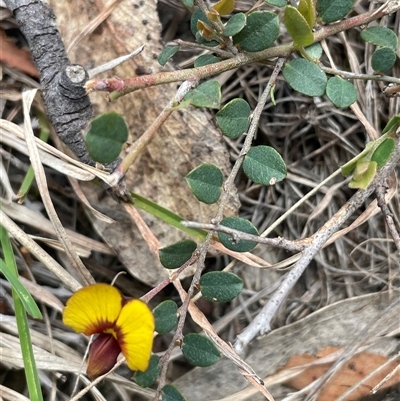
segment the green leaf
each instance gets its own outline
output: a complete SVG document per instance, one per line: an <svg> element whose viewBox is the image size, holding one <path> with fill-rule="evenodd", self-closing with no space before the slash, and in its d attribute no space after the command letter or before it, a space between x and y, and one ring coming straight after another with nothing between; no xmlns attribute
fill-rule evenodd
<svg viewBox="0 0 400 401"><path fill-rule="evenodd" d="M336 21L341 19L345 17L351 10L354 4L354 0L317 0L316 7L319 16L324 22L328 23Z"/></svg>
<svg viewBox="0 0 400 401"><path fill-rule="evenodd" d="M306 46L310 45L313 41L314 37L311 29L303 15L302 16L298 9L292 6L286 6L284 14L284 23L287 29L295 44L302 46Z"/></svg>
<svg viewBox="0 0 400 401"><path fill-rule="evenodd" d="M233 42L243 50L249 52L254 52L261 51L271 46L277 38L279 34L279 22L278 17L275 13L255 11L251 13L247 16L247 22L245 27L237 34L233 36Z"/></svg>
<svg viewBox="0 0 400 401"><path fill-rule="evenodd" d="M145 372L136 371L134 375L133 379L135 383L142 387L150 387L157 379L160 373L160 369L159 362L160 358L156 355L151 355L148 368Z"/></svg>
<svg viewBox="0 0 400 401"><path fill-rule="evenodd" d="M384 128L382 132L384 134L392 130L395 131L400 127L400 115L394 115L396 116L392 116L391 118Z"/></svg>
<svg viewBox="0 0 400 401"><path fill-rule="evenodd" d="M396 61L396 54L391 48L387 47L383 47L378 49L373 53L371 61L371 65L374 70L378 72L384 72L392 68Z"/></svg>
<svg viewBox="0 0 400 401"><path fill-rule="evenodd" d="M180 267L190 259L193 253L196 249L197 245L194 241L190 240L182 240L171 245L160 249L159 252L160 261L163 266L168 269L175 269Z"/></svg>
<svg viewBox="0 0 400 401"><path fill-rule="evenodd" d="M365 41L373 44L379 46L388 47L395 51L397 50L398 46L398 39L396 33L392 30L382 26L374 26L365 29L361 31L361 38Z"/></svg>
<svg viewBox="0 0 400 401"><path fill-rule="evenodd" d="M252 147L246 155L243 164L243 168L245 175L255 183L265 185L273 185L277 182L281 181L286 177L287 171L285 163L279 153L272 147L262 145L260 146Z"/></svg>
<svg viewBox="0 0 400 401"><path fill-rule="evenodd" d="M177 388L171 385L165 385L162 390L162 401L186 401L186 400L182 395L177 389Z"/></svg>
<svg viewBox="0 0 400 401"><path fill-rule="evenodd" d="M377 168L377 163L374 161L359 161L356 166L355 172L348 186L353 189L366 189L372 181L376 174Z"/></svg>
<svg viewBox="0 0 400 401"><path fill-rule="evenodd" d="M208 233L204 230L185 227L181 223L184 219L184 218L161 206L156 203L133 192L130 192L133 201L132 203L136 207L149 213L155 217L168 224L169 226L174 227L199 240L204 241Z"/></svg>
<svg viewBox="0 0 400 401"><path fill-rule="evenodd" d="M266 3L279 7L283 7L287 5L287 0L265 0Z"/></svg>
<svg viewBox="0 0 400 401"><path fill-rule="evenodd" d="M205 163L199 166L191 171L185 178L191 190L198 200L204 203L209 204L215 203L219 199L221 192L223 181L223 175L220 169L214 165Z"/></svg>
<svg viewBox="0 0 400 401"><path fill-rule="evenodd" d="M236 139L246 131L248 127L250 122L250 118L251 110L249 104L243 99L237 98L232 100L221 109L216 115L216 119L217 123L221 130L224 135L232 139Z"/></svg>
<svg viewBox="0 0 400 401"><path fill-rule="evenodd" d="M298 10L303 17L304 17L307 22L308 26L312 29L315 23L315 12L313 2L312 0L299 0Z"/></svg>
<svg viewBox="0 0 400 401"><path fill-rule="evenodd" d="M180 0L184 6L188 8L192 8L194 4L194 1L192 0Z"/></svg>
<svg viewBox="0 0 400 401"><path fill-rule="evenodd" d="M173 330L176 326L178 321L178 306L174 301L170 300L166 300L161 303L153 310L153 314L155 319L155 331L160 334L164 334L168 333Z"/></svg>
<svg viewBox="0 0 400 401"><path fill-rule="evenodd" d="M252 250L257 244L256 242L252 241L244 240L240 240L228 234L219 231L218 235L219 239L224 246L229 249L238 252L247 252ZM258 231L251 222L243 218L237 217L227 217L222 220L220 224L223 226L237 230L246 233L258 236L259 235Z"/></svg>
<svg viewBox="0 0 400 401"><path fill-rule="evenodd" d="M321 58L323 52L321 44L318 42L316 42L305 48L306 53L312 58L317 60Z"/></svg>
<svg viewBox="0 0 400 401"><path fill-rule="evenodd" d="M123 144L128 140L128 128L122 116L114 112L108 112L100 115L93 120L92 120L90 129L85 138L85 140L88 152L92 159L103 164L109 163L115 160L119 155L122 149Z"/></svg>
<svg viewBox="0 0 400 401"><path fill-rule="evenodd" d="M356 89L352 83L341 78L336 76L329 79L327 85L326 89L326 93L328 97L336 107L345 108L349 106L354 103L357 99L357 93Z"/></svg>
<svg viewBox="0 0 400 401"><path fill-rule="evenodd" d="M220 358L220 353L212 341L205 337L199 334L191 333L184 336L182 346L182 353L190 363L196 366L204 367L209 366L217 362Z"/></svg>
<svg viewBox="0 0 400 401"><path fill-rule="evenodd" d="M293 60L286 64L282 72L285 79L294 90L309 96L322 96L325 92L327 81L327 75L314 63L304 59L299 58Z"/></svg>
<svg viewBox="0 0 400 401"><path fill-rule="evenodd" d="M228 302L235 298L242 291L243 287L243 281L236 275L232 273L228 272L210 272L203 275L200 280L199 284L201 292L203 297L208 300L214 302Z"/></svg>
<svg viewBox="0 0 400 401"><path fill-rule="evenodd" d="M393 152L395 147L395 142L393 138L386 138L375 150L371 157L371 161L375 161L377 164L377 169L379 169L383 167L389 159Z"/></svg>
<svg viewBox="0 0 400 401"><path fill-rule="evenodd" d="M224 31L224 35L227 36L233 36L237 34L245 27L247 19L245 14L243 13L237 13L232 16L228 21L225 26Z"/></svg>
<svg viewBox="0 0 400 401"><path fill-rule="evenodd" d="M174 56L179 50L179 46L177 45L173 46L169 46L165 47L163 51L160 54L157 59L160 65L164 66L170 58Z"/></svg>
<svg viewBox="0 0 400 401"><path fill-rule="evenodd" d="M210 108L219 109L220 105L221 97L221 91L220 84L214 80L210 80L200 85L196 88L188 92L184 97L179 107L185 107L189 105L193 105L195 107L205 107Z"/></svg>
<svg viewBox="0 0 400 401"><path fill-rule="evenodd" d="M194 63L194 67L199 67L219 62L220 60L217 56L210 54L204 54L206 55L202 55L197 58Z"/></svg>

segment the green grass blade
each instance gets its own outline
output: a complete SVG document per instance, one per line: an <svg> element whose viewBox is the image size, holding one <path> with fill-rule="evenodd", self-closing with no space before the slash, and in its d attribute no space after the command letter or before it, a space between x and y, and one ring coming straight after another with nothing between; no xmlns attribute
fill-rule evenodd
<svg viewBox="0 0 400 401"><path fill-rule="evenodd" d="M175 227L181 230L191 236L197 239L201 240L205 240L207 233L206 231L199 229L195 229L186 227L181 224L181 221L186 220L178 215L165 208L164 208L153 202L131 191L131 195L134 201L133 203L136 207L145 211L149 213L170 225Z"/></svg>
<svg viewBox="0 0 400 401"><path fill-rule="evenodd" d="M12 291L19 338L24 365L29 394L32 401L43 401L39 378L34 357L28 322L27 316L24 304L13 287ZM13 280L15 285L15 280L20 284L18 280L18 273L15 261L14 255L9 237L4 227L0 226L0 241L6 263L1 260L1 265L2 271L6 271L9 275L13 276Z"/></svg>

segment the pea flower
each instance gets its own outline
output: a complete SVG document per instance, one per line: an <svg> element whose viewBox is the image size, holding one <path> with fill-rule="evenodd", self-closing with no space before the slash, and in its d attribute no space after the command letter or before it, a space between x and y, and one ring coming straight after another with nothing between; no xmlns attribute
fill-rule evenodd
<svg viewBox="0 0 400 401"><path fill-rule="evenodd" d="M138 299L132 299L128 300L123 297L119 290L108 284L99 283L84 287L73 294L69 299L63 312L63 323L78 332L87 335L99 334L90 345L87 368L87 374L89 378L93 379L108 372L116 363L118 355L122 352L126 359L128 366L131 370L145 371L149 363L153 341L154 323L153 314L146 303Z"/></svg>

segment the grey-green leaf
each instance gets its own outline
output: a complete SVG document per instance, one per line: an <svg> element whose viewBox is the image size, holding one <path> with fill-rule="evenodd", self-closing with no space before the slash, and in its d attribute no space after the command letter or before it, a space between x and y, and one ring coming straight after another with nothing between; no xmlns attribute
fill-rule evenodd
<svg viewBox="0 0 400 401"><path fill-rule="evenodd" d="M161 334L165 334L171 331L176 327L178 320L178 306L174 301L170 300L166 300L161 303L156 307L154 308L153 313L155 320L155 331Z"/></svg>
<svg viewBox="0 0 400 401"><path fill-rule="evenodd" d="M398 46L398 38L395 32L388 28L381 26L374 26L365 29L361 31L361 38L365 41L373 44L379 46L388 47L395 51L397 50Z"/></svg>
<svg viewBox="0 0 400 401"><path fill-rule="evenodd" d="M202 335L194 333L191 333L184 336L182 346L182 352L186 359L192 364L196 366L204 367L209 366L217 362L220 358L220 352L213 343L213 342L206 337Z"/></svg>
<svg viewBox="0 0 400 401"><path fill-rule="evenodd" d="M384 72L388 70L393 67L396 61L396 54L391 48L387 47L378 48L373 54L371 61L371 65L374 70L378 72Z"/></svg>
<svg viewBox="0 0 400 401"><path fill-rule="evenodd" d="M287 0L265 0L265 2L278 7L283 7L287 5Z"/></svg>
<svg viewBox="0 0 400 401"><path fill-rule="evenodd" d="M247 252L252 250L257 244L256 242L247 240L241 240L234 236L219 231L218 236L222 244L227 248L234 251L239 252ZM258 236L259 235L258 231L254 225L249 221L243 218L237 217L228 217L221 220L221 225L226 227L240 231L245 233L254 235Z"/></svg>
<svg viewBox="0 0 400 401"><path fill-rule="evenodd" d="M306 52L311 58L316 59L320 59L322 55L323 51L321 44L318 42L316 42L311 45L306 47L305 50Z"/></svg>
<svg viewBox="0 0 400 401"><path fill-rule="evenodd" d="M354 4L354 0L317 0L316 7L319 16L324 22L328 23L336 21L341 19L345 17L351 10Z"/></svg>
<svg viewBox="0 0 400 401"><path fill-rule="evenodd" d="M210 301L215 302L228 302L235 298L238 294L239 295L243 288L243 281L235 274L228 272L210 272L203 275L200 280L200 289L204 298Z"/></svg>
<svg viewBox="0 0 400 401"><path fill-rule="evenodd" d="M122 149L123 144L127 141L128 135L128 128L122 116L114 112L101 114L93 120L92 120L90 129L85 138L86 146L89 153L93 160L103 164L112 162L118 157Z"/></svg>
<svg viewBox="0 0 400 401"><path fill-rule="evenodd" d="M181 108L190 105L190 104L196 107L205 107L210 108L219 109L221 100L221 91L220 84L214 80L210 80L200 85L196 88L188 92L184 97L181 103Z"/></svg>
<svg viewBox="0 0 400 401"><path fill-rule="evenodd" d="M286 64L282 72L285 79L294 90L309 96L322 96L325 92L327 81L327 76L316 64L302 58L298 58L293 60Z"/></svg>
<svg viewBox="0 0 400 401"><path fill-rule="evenodd" d="M228 21L225 26L224 31L224 35L227 36L233 36L237 34L243 29L246 24L246 19L247 21L246 15L243 13L237 13L232 16Z"/></svg>
<svg viewBox="0 0 400 401"><path fill-rule="evenodd" d="M175 269L180 267L190 259L193 253L196 249L197 245L194 241L190 240L182 240L171 245L160 249L159 251L160 261L163 266L168 269Z"/></svg>
<svg viewBox="0 0 400 401"><path fill-rule="evenodd" d="M211 204L216 202L220 198L223 181L223 175L220 169L214 165L205 163L199 166L191 171L185 178L191 190L198 200L207 204Z"/></svg>
<svg viewBox="0 0 400 401"><path fill-rule="evenodd" d="M194 63L194 67L200 67L206 65L212 64L220 61L220 60L217 56L210 54L204 54L206 55L202 55L197 58Z"/></svg>
<svg viewBox="0 0 400 401"><path fill-rule="evenodd" d="M221 109L216 115L216 119L217 123L221 130L224 135L232 139L236 139L246 131L248 127L250 122L250 118L251 110L249 104L243 99L237 98L232 100Z"/></svg>
<svg viewBox="0 0 400 401"><path fill-rule="evenodd" d="M169 46L165 47L163 51L160 54L157 59L160 65L164 66L170 58L174 56L179 50L179 46L175 45L176 46Z"/></svg>
<svg viewBox="0 0 400 401"><path fill-rule="evenodd" d="M339 77L333 77L328 80L326 89L326 93L328 97L336 107L345 108L349 106L354 103L357 99L357 92L355 86L350 82L343 79Z"/></svg>
<svg viewBox="0 0 400 401"><path fill-rule="evenodd" d="M244 172L253 182L264 185L273 185L277 182L281 181L286 177L287 171L285 163L279 153L272 147L262 145L251 148L244 158L243 167Z"/></svg>
<svg viewBox="0 0 400 401"><path fill-rule="evenodd" d="M150 387L157 379L159 375L160 371L159 360L161 359L156 355L151 355L151 356L147 370L143 372L139 371L135 372L133 379L136 383L137 384L142 387Z"/></svg>
<svg viewBox="0 0 400 401"><path fill-rule="evenodd" d="M186 401L186 400L178 390L177 388L172 385L167 385L163 386L162 393L162 401Z"/></svg>
<svg viewBox="0 0 400 401"><path fill-rule="evenodd" d="M279 34L279 23L278 16L273 13L265 11L264 12L257 11L250 13L247 17L247 22L245 27L237 34L233 36L233 42L244 51L253 52L261 51L271 46L277 38Z"/></svg>

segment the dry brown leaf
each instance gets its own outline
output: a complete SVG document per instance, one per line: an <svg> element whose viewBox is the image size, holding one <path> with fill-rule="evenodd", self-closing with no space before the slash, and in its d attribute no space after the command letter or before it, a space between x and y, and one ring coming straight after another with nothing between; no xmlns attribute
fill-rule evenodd
<svg viewBox="0 0 400 401"><path fill-rule="evenodd" d="M207 222L215 215L216 207L202 204L192 195L184 180L185 174L203 162L214 163L227 175L229 171L229 158L220 134L214 127L210 117L206 112L198 109L185 109L173 113L127 174L127 187L189 220ZM132 60L120 66L104 76L133 77L139 69L152 73L169 69L158 64L156 58L162 50L160 38L161 26L159 22L155 2L140 2L124 1L115 8L110 17L97 28L89 37L83 38L70 54L71 60L89 69L125 54L130 53L141 45L145 45L143 52ZM83 191L92 205L115 220L115 224L105 224L88 212L90 218L97 231L118 256L133 276L152 286L168 276L165 270L150 250L132 221L121 206L104 194L102 190L89 183L82 185ZM127 122L130 133L129 142L134 142L150 125L175 94L177 87L174 83L135 92L112 103L107 102L105 94L92 94L91 98L97 112L115 111L123 115ZM79 0L59 2L53 0L49 2L58 18L57 22L66 46L102 11L105 1L95 0L96 7L90 2ZM163 246L169 245L183 238L182 233L147 214L141 212L145 221ZM239 203L235 193L231 198L227 215L236 213Z"/></svg>
<svg viewBox="0 0 400 401"><path fill-rule="evenodd" d="M0 30L0 62L1 62L7 65L11 68L15 68L34 77L39 77L39 74L34 63L31 57L29 49L22 49L16 46L13 42L5 33L1 28Z"/></svg>

